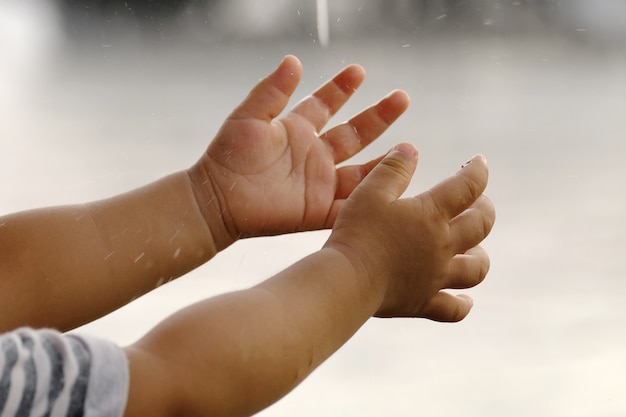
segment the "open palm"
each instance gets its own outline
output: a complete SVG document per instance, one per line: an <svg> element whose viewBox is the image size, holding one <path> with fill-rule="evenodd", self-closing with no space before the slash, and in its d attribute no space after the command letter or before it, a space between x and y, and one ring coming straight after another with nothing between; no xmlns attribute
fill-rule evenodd
<svg viewBox="0 0 626 417"><path fill-rule="evenodd" d="M349 158L382 134L408 107L408 97L404 92L396 91L351 119L320 134L322 128L350 97L365 77L363 69L356 65L346 67L330 81L299 103L281 119L275 119L286 107L301 78L302 70L300 62L294 56L287 56L274 72L260 82L243 102L227 119L199 163L218 202L225 226L234 237L267 235L332 227L337 212L345 199L379 160L372 161L366 164L337 168L337 164Z"/></svg>

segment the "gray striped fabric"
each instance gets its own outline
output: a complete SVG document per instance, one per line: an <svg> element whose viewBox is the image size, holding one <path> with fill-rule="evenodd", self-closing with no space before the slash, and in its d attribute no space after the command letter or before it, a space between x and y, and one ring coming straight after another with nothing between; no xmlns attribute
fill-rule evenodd
<svg viewBox="0 0 626 417"><path fill-rule="evenodd" d="M84 416L97 417L101 416L118 417L123 414L128 388L128 373L126 360L122 350L113 344L95 339L63 334L50 329L36 330L28 328L23 328L0 336L0 417L80 417Z"/></svg>

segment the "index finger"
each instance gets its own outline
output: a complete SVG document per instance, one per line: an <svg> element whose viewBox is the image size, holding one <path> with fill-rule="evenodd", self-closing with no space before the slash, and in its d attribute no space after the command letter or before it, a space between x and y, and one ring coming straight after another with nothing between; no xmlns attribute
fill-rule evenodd
<svg viewBox="0 0 626 417"><path fill-rule="evenodd" d="M395 90L376 104L366 109L346 122L334 127L323 134L321 137L333 152L335 163L340 163L354 155L372 142L377 138L406 110L409 105L409 98L408 94L400 90Z"/></svg>
<svg viewBox="0 0 626 417"><path fill-rule="evenodd" d="M257 84L251 91L244 101L233 111L229 117L231 119L241 119L252 118L266 121L270 121L279 115L287 105L290 98L299 84L302 72L302 63L294 56L286 55L276 69Z"/></svg>
<svg viewBox="0 0 626 417"><path fill-rule="evenodd" d="M312 123L318 133L326 124L348 100L362 83L365 77L365 71L361 66L354 64L345 68L317 90L311 95L306 97L301 101L292 109L292 113L301 115Z"/></svg>
<svg viewBox="0 0 626 417"><path fill-rule="evenodd" d="M487 161L485 157L481 155L476 155L465 164L462 167L455 175L450 177L439 183L429 190L429 194L439 212L441 213L449 220L455 217L473 204L483 193L487 185L488 179L488 172Z"/></svg>

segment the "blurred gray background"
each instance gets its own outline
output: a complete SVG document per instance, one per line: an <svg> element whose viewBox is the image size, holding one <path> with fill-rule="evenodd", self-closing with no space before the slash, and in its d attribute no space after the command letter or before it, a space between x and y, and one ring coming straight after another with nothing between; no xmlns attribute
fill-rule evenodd
<svg viewBox="0 0 626 417"><path fill-rule="evenodd" d="M332 123L340 122L398 87L412 96L411 108L386 134L352 161L368 161L401 141L410 141L420 149L420 164L407 195L417 194L453 172L474 153L484 153L489 159L492 177L487 191L499 210L496 225L485 245L492 257L492 268L484 284L468 291L475 299L475 309L464 322L451 325L418 320L370 320L350 342L285 399L259 414L266 417L291 416L519 416L616 417L626 415L626 260L625 130L626 125L626 0L434 1L386 0L208 1L0 0L0 176L2 183L1 213L41 206L86 201L125 191L192 164L202 153L223 120L255 84L289 52L300 57L305 68L303 81L293 100L299 100L347 64L357 62L366 68L369 78ZM124 344L130 343L170 313L196 300L257 283L321 246L329 232L319 232L238 242L199 270L80 330Z"/></svg>

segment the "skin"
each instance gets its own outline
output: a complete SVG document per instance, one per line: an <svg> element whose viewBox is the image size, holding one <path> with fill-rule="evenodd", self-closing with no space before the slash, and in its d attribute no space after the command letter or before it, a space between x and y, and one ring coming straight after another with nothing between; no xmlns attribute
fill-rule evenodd
<svg viewBox="0 0 626 417"><path fill-rule="evenodd" d="M350 65L279 120L272 118L282 111L300 81L302 68L297 58L288 55L275 70L257 85L225 122L207 150L194 166L132 191L103 200L83 204L39 209L0 217L0 332L21 326L46 327L69 330L106 314L164 283L181 276L211 259L215 254L240 238L331 227L340 205L376 162L339 168L335 165L359 151L382 133L408 107L408 95L396 91L347 122L331 128L320 136L317 132L361 84L365 75L360 65Z"/></svg>
<svg viewBox="0 0 626 417"><path fill-rule="evenodd" d="M381 161L355 190L340 210L330 237L322 249L255 287L199 302L172 316L127 350L131 365L131 386L127 416L151 415L160 416L189 415L245 416L254 414L284 396L341 346L373 315L385 317L421 317L450 322L462 320L470 311L473 302L466 296L454 296L441 290L448 288L469 288L482 281L489 267L488 255L477 245L490 232L495 216L491 202L482 193L487 183L487 166L483 157L477 157L457 174L428 191L413 198L398 199L408 185L417 161L417 153L410 145L404 144ZM154 392L164 393L155 399Z"/></svg>
<svg viewBox="0 0 626 417"><path fill-rule="evenodd" d="M301 101L283 118L275 119L283 111L301 79L302 66L295 57L287 56L276 70L254 88L248 97L227 119L204 155L191 171L199 200L208 220L215 220L217 224L208 223L220 250L240 237L278 234L332 227L339 209L355 187L379 160L363 165L354 165L337 169L337 165L354 155L382 134L408 107L409 99L406 93L397 90L346 122L321 132L328 121L345 103L362 83L365 76L364 69L357 65L348 66L325 85Z"/></svg>
<svg viewBox="0 0 626 417"><path fill-rule="evenodd" d="M126 416L151 416L203 415L240 416L253 414L281 398L342 345L371 317L423 317L441 321L461 321L473 305L469 297L449 295L444 288L470 288L483 280L489 267L488 255L478 245L490 231L496 216L491 201L482 195L489 177L485 158L478 156L452 177L416 197L401 199L417 166L417 152L410 144L400 144L386 155L362 165L336 167L379 136L409 105L407 93L395 91L347 122L321 132L327 122L365 78L363 68L352 64L278 120L302 77L301 63L290 55L267 77L261 81L225 122L207 150L193 167L122 195L86 204L42 209L0 217L0 324L5 331L22 325L70 329L110 311L211 259L216 253L241 238L333 227L325 247L253 288L204 300L173 315L127 349L131 377Z"/></svg>

